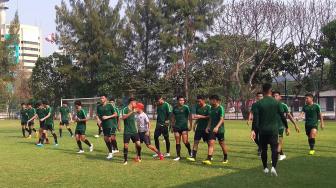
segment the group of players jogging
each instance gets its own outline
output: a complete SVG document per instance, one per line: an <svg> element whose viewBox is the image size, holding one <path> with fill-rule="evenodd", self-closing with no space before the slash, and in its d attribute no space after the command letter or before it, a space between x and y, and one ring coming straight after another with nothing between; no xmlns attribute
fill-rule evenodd
<svg viewBox="0 0 336 188"><path fill-rule="evenodd" d="M172 160L177 161L181 160L181 140L187 149L188 155L186 159L192 162L196 161L198 146L201 140L207 143L208 147L208 154L206 158L202 163L208 165L212 164L215 143L217 139L222 151L224 159L220 161L224 164L228 164L228 150L225 140L225 131L224 122L225 110L218 95L210 95L209 100L210 104L207 104L207 97L201 95L197 96L197 104L195 109L195 113L192 113L183 96L177 96L177 104L173 107L161 96L156 97L157 114L154 135L155 146L151 144L150 132L151 126L148 115L144 111L144 104L131 97L128 101L128 105L120 110L116 107L114 98L108 100L107 95L102 94L96 110L96 118L98 130L97 138L103 132L105 142L108 152L107 159L112 159L114 154L119 152L116 137L117 131L121 131L121 120L124 120L123 133L123 143L124 165L128 164L128 151L130 140L135 144L136 152L135 162L141 162L141 143L145 143L146 147L155 153L153 157L162 160L166 157L170 157L170 148L169 131L173 133L176 143L176 157ZM305 96L305 104L299 117L295 120L289 111L287 105L282 102L280 92L272 92L271 84L263 84L263 93L258 93L256 98L257 102L252 105L248 120L248 125L252 124L251 138L254 140L258 147L258 154L261 158L264 169L264 173L270 173L277 177L276 167L278 159L283 161L286 157L283 151L283 134L289 135L290 131L287 121L287 116L293 124L297 132L301 132L296 123L297 119L302 119L305 114L305 127L310 148L309 155L314 155L315 151L314 148L318 127L318 120L320 119L322 130L324 127L323 117L319 105L313 102L313 95L309 94ZM29 134L27 138L31 138L33 131L38 139L37 146L43 147L45 143L49 143L47 133L50 132L54 138L55 146L58 146L57 136L54 130L54 125L53 110L46 101L36 103L36 109L32 107L32 103L22 104L21 115L22 135L26 138L25 131ZM90 153L94 150L93 144L86 138L86 126L89 119L83 107L80 100L74 102L75 110L73 116L67 102L63 103L59 111L59 119L60 123L59 132L59 136L62 137L62 130L65 125L71 137L75 136L76 141L79 149L78 154L84 153L82 142L88 145ZM269 144L271 146L272 156L272 167L270 171L267 166L267 148ZM162 153L160 149L160 143L159 138L162 134L166 147L166 152ZM194 143L192 147L189 141L188 134L192 129L195 133L194 138ZM34 119L39 119L40 127L38 131L34 128ZM71 122L76 122L76 126L74 134L70 127Z"/></svg>

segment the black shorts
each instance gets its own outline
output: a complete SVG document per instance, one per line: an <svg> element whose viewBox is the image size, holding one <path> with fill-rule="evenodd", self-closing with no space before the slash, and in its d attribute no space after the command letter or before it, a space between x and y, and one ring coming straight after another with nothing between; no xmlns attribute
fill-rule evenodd
<svg viewBox="0 0 336 188"><path fill-rule="evenodd" d="M54 125L52 124L45 124L44 129L44 130L48 130L53 131L54 129Z"/></svg>
<svg viewBox="0 0 336 188"><path fill-rule="evenodd" d="M30 122L29 121L28 126L34 126L34 122Z"/></svg>
<svg viewBox="0 0 336 188"><path fill-rule="evenodd" d="M27 124L27 122L21 122L21 126L26 126Z"/></svg>
<svg viewBox="0 0 336 188"><path fill-rule="evenodd" d="M134 143L138 141L140 141L139 134L135 133L133 134L124 134L123 137L124 143L127 143L128 144L131 139L133 143Z"/></svg>
<svg viewBox="0 0 336 188"><path fill-rule="evenodd" d="M183 128L173 127L173 131L174 133L179 132L177 133L182 134L184 132L188 132L188 128Z"/></svg>
<svg viewBox="0 0 336 188"><path fill-rule="evenodd" d="M310 127L305 126L306 135L309 136L311 132L312 129L314 129L318 130L318 127L316 126L308 126Z"/></svg>
<svg viewBox="0 0 336 188"><path fill-rule="evenodd" d="M162 135L165 137L169 137L169 130L167 126L163 126L159 124L157 124L154 132L154 137L158 137Z"/></svg>
<svg viewBox="0 0 336 188"><path fill-rule="evenodd" d="M204 142L207 142L209 138L208 132L207 134L205 130L196 130L195 132L194 141L200 141L202 138Z"/></svg>
<svg viewBox="0 0 336 188"><path fill-rule="evenodd" d="M76 129L75 131L75 135L85 135L85 130L81 129Z"/></svg>
<svg viewBox="0 0 336 188"><path fill-rule="evenodd" d="M139 132L138 135L139 133L139 138L141 143L145 143L146 145L150 145L151 143L150 136L146 135L146 132Z"/></svg>
<svg viewBox="0 0 336 188"><path fill-rule="evenodd" d="M62 125L64 125L68 126L69 124L69 120L63 120L60 122L60 125L64 126Z"/></svg>
<svg viewBox="0 0 336 188"><path fill-rule="evenodd" d="M224 133L218 133L210 132L208 135L208 139L209 141L212 140L224 141L225 140Z"/></svg>
<svg viewBox="0 0 336 188"><path fill-rule="evenodd" d="M40 127L41 129L45 129L45 121L40 121Z"/></svg>
<svg viewBox="0 0 336 188"><path fill-rule="evenodd" d="M109 137L113 135L116 135L116 128L114 127L110 127L106 128L103 128L103 132L104 136L108 136Z"/></svg>

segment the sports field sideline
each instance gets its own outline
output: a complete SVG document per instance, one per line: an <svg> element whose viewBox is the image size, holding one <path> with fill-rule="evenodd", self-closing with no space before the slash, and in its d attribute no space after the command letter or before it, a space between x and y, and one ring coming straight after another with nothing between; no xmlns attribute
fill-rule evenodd
<svg viewBox="0 0 336 188"><path fill-rule="evenodd" d="M206 156L206 143L200 143L197 162L193 163L183 160L176 162L171 159L175 156L174 137L170 135L172 146L171 151L172 157L161 161L152 159L152 152L142 144L142 151L143 159L141 163L130 161L128 166L122 166L123 159L121 150L111 161L106 160L107 150L103 138L94 138L93 135L97 133L95 122L89 120L87 132L87 136L94 145L94 152L89 153L87 145L83 146L85 153L80 155L76 153L78 150L75 140L66 133L60 138L58 148L51 144L41 148L35 147L36 138L28 139L22 138L20 130L20 122L16 120L0 120L0 156L1 164L0 187L121 187L244 187L281 187L336 187L334 175L336 171L336 122L327 120L325 130L319 131L316 143L316 155L308 156L309 149L302 122L300 126L301 134L296 134L291 124L291 135L285 138L285 144L284 151L287 155L287 159L278 163L278 178L263 175L261 162L256 153L256 145L249 139L250 131L245 121L225 121L226 131L225 135L229 148L229 164L225 165L221 164L222 154L218 145L215 146L214 162L212 166L206 166L200 163ZM117 133L118 147L122 148L122 133ZM129 157L135 157L135 148L131 145ZM186 149L182 147L182 157L186 157L187 153ZM193 132L188 133L192 144ZM57 120L54 127L57 128ZM160 147L164 148L163 142Z"/></svg>

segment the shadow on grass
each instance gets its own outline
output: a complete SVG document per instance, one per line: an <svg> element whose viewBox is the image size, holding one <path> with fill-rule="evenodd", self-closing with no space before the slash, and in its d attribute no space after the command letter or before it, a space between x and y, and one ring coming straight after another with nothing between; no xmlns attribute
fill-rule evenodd
<svg viewBox="0 0 336 188"><path fill-rule="evenodd" d="M278 177L271 177L268 173L266 176L262 171L262 167L260 166L256 168L248 169L235 169L238 170L230 174L209 178L205 178L200 173L200 180L179 185L174 187L182 188L189 187L195 188L200 187L222 187L226 186L235 187L282 187L336 187L336 182L334 179L334 175L336 172L336 158L328 157L306 156L289 159L281 162L278 166Z"/></svg>

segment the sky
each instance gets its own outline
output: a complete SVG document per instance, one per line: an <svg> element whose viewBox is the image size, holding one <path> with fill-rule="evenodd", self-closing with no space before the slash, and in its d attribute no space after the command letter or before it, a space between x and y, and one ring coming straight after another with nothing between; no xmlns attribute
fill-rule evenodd
<svg viewBox="0 0 336 188"><path fill-rule="evenodd" d="M20 22L22 24L38 26L42 32L41 37L43 40L42 52L42 56L47 56L53 53L57 48L56 44L47 43L44 39L47 35L51 33L56 32L56 26L55 21L56 15L55 6L61 4L61 0L11 0L6 4L9 8L7 11L6 20L8 24L14 17L16 10L18 10ZM111 5L115 4L117 0L111 0Z"/></svg>

